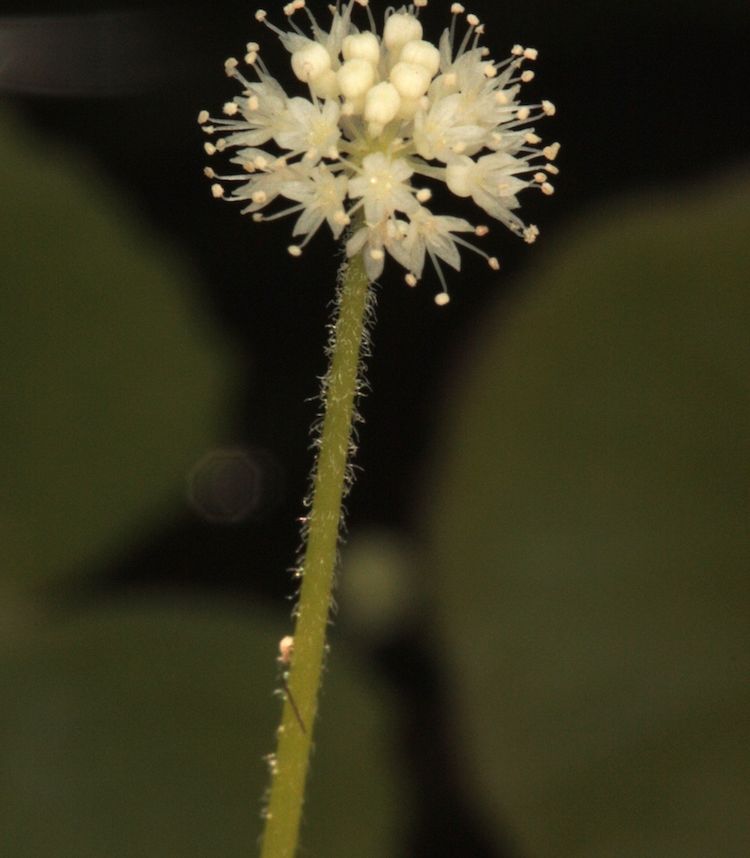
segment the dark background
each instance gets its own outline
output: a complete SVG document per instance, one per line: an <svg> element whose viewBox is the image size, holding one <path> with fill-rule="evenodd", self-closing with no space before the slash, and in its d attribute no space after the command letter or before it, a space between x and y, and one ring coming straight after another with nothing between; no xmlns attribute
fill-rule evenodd
<svg viewBox="0 0 750 858"><path fill-rule="evenodd" d="M204 517L187 506L107 562L86 571L83 582L54 594L61 604L117 598L140 590L221 591L240 602L278 604L295 589L288 573L298 540L297 523L311 462L306 428L316 414L316 378L324 372L323 344L339 251L323 230L298 262L284 253L290 222L256 225L231 206L214 202L201 172L203 138L194 120L202 107L215 112L236 90L223 73L223 60L254 38L269 46L273 39L252 20L253 7L244 2L119 5L59 2L5 5L5 15L62 15L117 10L111 42L96 55L87 36L70 32L79 47L68 56L54 49L43 51L25 80L6 75L4 99L21 113L36 136L65 142L103 170L149 227L178 246L201 276L201 304L243 358L245 382L225 445L252 451L253 484L230 469L221 484L209 486ZM720 174L747 157L750 129L746 116L750 7L745 3L590 2L558 3L530 0L524 3L473 2L470 9L487 22L487 42L498 57L518 41L539 48L533 94L555 101L558 115L544 122L544 134L563 143L554 198L529 195L522 215L543 232L534 248L493 230L505 275L491 278L481 262L466 257L462 274L450 279L453 302L444 310L433 305L430 276L415 290L406 289L394 265L388 266L379 288L373 355L367 370L371 389L363 403L357 482L349 503L349 531L378 528L419 536L416 505L435 430L444 381L499 288L510 305L526 266L565 225L622 195L665 188ZM442 672L423 636L430 616L423 623L394 630L388 639L354 641L397 692L402 753L409 772L413 807L402 855L489 858L523 854L494 845L451 764L452 736ZM250 514L238 523L220 522L246 501L252 493ZM441 3L428 8L429 21L443 26Z"/></svg>

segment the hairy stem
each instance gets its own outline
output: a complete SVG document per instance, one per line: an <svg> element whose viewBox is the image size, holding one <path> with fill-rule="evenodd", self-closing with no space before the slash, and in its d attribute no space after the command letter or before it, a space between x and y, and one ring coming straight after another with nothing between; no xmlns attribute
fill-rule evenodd
<svg viewBox="0 0 750 858"><path fill-rule="evenodd" d="M285 687L286 695L275 758L272 765L272 781L260 858L293 858L297 848L298 834L322 669L342 513L342 501L348 482L348 467L362 352L367 340L367 308L372 295L360 254L345 264L337 295L337 313L328 348L329 368L323 387L323 419L313 480L311 507L306 526L306 544L301 569L302 579L294 636L294 654Z"/></svg>

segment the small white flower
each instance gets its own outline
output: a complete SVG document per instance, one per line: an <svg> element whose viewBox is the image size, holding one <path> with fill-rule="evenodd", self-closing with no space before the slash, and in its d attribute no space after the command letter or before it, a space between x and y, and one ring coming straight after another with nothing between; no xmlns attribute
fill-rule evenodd
<svg viewBox="0 0 750 858"><path fill-rule="evenodd" d="M465 10L458 2L450 6L453 19L436 46L425 40L419 15L427 0L387 11L381 36L378 32L367 0L337 0L327 30L305 9L312 31L309 37L290 19L305 6L305 0L294 0L283 9L293 28L286 32L268 21L266 11L258 11L255 18L277 34L290 55L291 69L307 94L288 96L263 63L258 43L248 43L244 60L252 73L246 78L235 59L225 62L226 73L240 82L243 94L225 105L220 119L201 111L198 120L206 134L219 135L203 147L209 156L233 147L240 173L221 176L206 167L213 196L244 203L243 211L262 221L297 213L293 234L305 238L288 249L296 257L325 221L336 239L351 224L345 252L350 256L362 251L367 275L373 280L381 275L388 254L406 269L406 282L415 285L429 257L443 286L435 301L444 305L449 299L441 262L460 271L460 246L481 254L496 271L498 261L458 234L471 232L482 238L489 230L460 218L434 213L425 205L432 197L429 183L441 183L458 197L470 197L481 209L531 244L540 232L517 217L519 192L531 187L550 195L559 143L544 144L530 124L556 111L549 100L528 106L520 101L521 88L535 76L523 63L536 59L536 49L514 46L508 59L495 63L479 42L485 28L474 15L466 14L467 32L458 37L456 23ZM352 15L355 5L366 7L368 26L354 25ZM280 197L294 203L268 216L261 212ZM257 147L275 145L275 153ZM233 183L226 194L224 182Z"/></svg>
<svg viewBox="0 0 750 858"><path fill-rule="evenodd" d="M405 158L391 159L380 151L365 155L358 175L349 180L349 196L354 199L362 198L366 224L371 227L375 227L392 216L396 211L409 212L418 207L413 196L414 191L408 181L414 173ZM356 211L356 205L352 211Z"/></svg>
<svg viewBox="0 0 750 858"><path fill-rule="evenodd" d="M296 97L288 100L287 106L277 121L277 129L274 134L274 141L280 148L288 150L285 154L286 160L303 155L313 166L324 157L337 156L337 145L342 133L338 125L340 112L338 101L331 100L313 103L304 98Z"/></svg>

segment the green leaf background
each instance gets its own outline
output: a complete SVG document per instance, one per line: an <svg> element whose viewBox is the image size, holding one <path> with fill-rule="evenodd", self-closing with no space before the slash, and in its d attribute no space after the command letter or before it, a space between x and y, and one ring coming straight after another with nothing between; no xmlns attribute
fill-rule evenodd
<svg viewBox="0 0 750 858"><path fill-rule="evenodd" d="M167 243L129 210L119 194L95 170L53 143L42 145L4 112L0 118L0 183L5 201L0 212L0 245L2 249L0 371L2 398L0 462L0 531L4 581L24 584L81 569L89 561L111 550L156 515L170 509L176 492L184 493L184 474L217 437L237 374L232 355L206 320L206 308L200 306L195 278Z"/></svg>
<svg viewBox="0 0 750 858"><path fill-rule="evenodd" d="M489 315L452 391L431 494L435 606L460 718L462 742L480 801L494 820L509 820L524 853L535 858L742 855L750 853L750 666L748 500L750 261L750 183L733 180L663 198L643 197L575 225L536 271L514 306Z"/></svg>

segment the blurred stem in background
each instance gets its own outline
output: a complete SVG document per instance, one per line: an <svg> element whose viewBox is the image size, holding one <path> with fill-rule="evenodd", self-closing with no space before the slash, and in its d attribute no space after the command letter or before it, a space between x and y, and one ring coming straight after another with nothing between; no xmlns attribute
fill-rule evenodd
<svg viewBox="0 0 750 858"><path fill-rule="evenodd" d="M290 672L285 680L286 699L278 732L278 747L271 764L272 781L262 845L262 858L291 858L295 855L324 654L326 630L331 603L343 498L351 482L349 457L353 449L352 438L356 399L361 390L362 358L368 351L368 324L373 297L360 253L343 265L336 302L336 316L331 328L328 350L329 366L322 388L323 418L319 438L315 441L318 451L314 470L310 513L303 527L305 539L304 559L299 570L302 583L296 614L296 624Z"/></svg>

